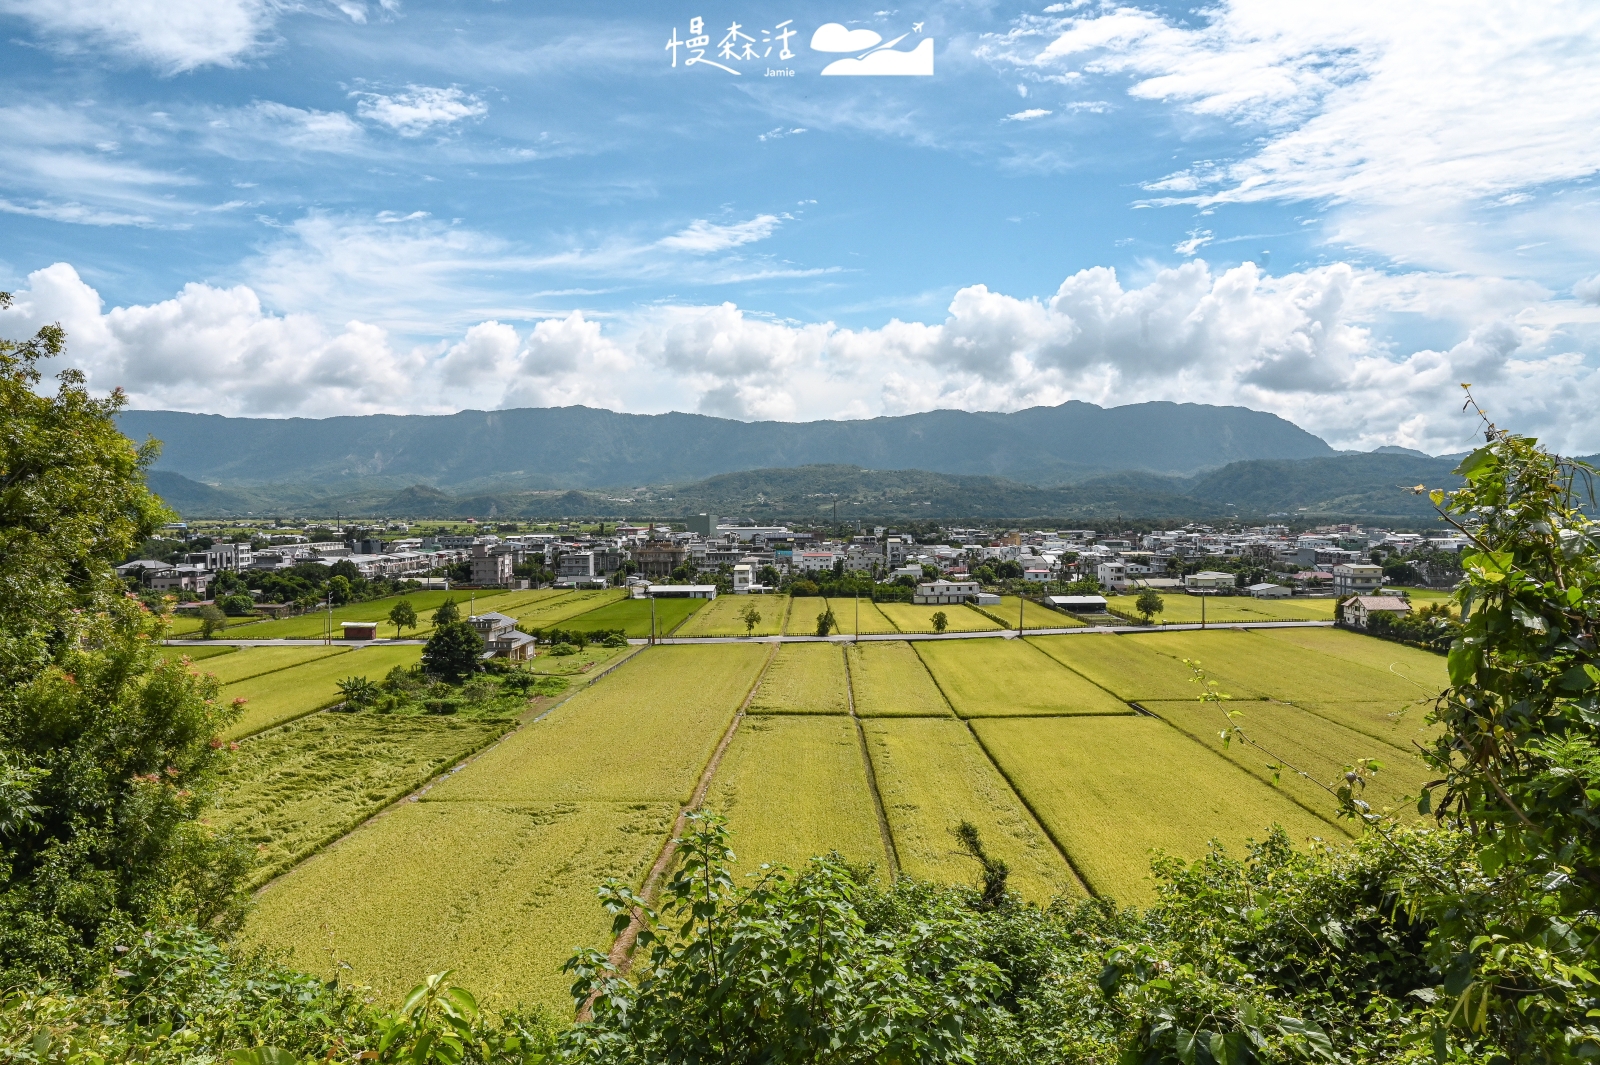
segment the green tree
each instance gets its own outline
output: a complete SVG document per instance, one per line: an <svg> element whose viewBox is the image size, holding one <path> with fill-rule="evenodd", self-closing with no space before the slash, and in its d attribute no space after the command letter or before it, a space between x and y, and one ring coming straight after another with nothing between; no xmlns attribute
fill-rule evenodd
<svg viewBox="0 0 1600 1065"><path fill-rule="evenodd" d="M458 682L477 671L485 645L483 638L469 623L457 619L436 628L425 645L422 655L422 662L426 671L451 682Z"/></svg>
<svg viewBox="0 0 1600 1065"><path fill-rule="evenodd" d="M241 617L250 615L254 610L254 600L247 594L235 594L223 596L216 603L228 617Z"/></svg>
<svg viewBox="0 0 1600 1065"><path fill-rule="evenodd" d="M935 632L941 634L945 632L948 626L948 618L945 612L941 611L937 611L932 615L931 619Z"/></svg>
<svg viewBox="0 0 1600 1065"><path fill-rule="evenodd" d="M1152 617L1163 612L1164 608L1164 602L1161 596L1153 589L1147 588L1141 592L1135 602L1135 610L1141 614L1147 624L1151 623Z"/></svg>
<svg viewBox="0 0 1600 1065"><path fill-rule="evenodd" d="M396 639L400 638L402 631L406 628L415 628L418 624L418 619L415 609L406 599L402 599L392 607L388 615L388 620L396 628Z"/></svg>
<svg viewBox="0 0 1600 1065"><path fill-rule="evenodd" d="M217 632L225 628L227 623L227 616L224 611L213 605L207 605L200 608L197 614L201 622L201 638L207 640L212 639Z"/></svg>
<svg viewBox="0 0 1600 1065"><path fill-rule="evenodd" d="M459 609L453 598L447 598L435 611L432 618L432 624L436 629L448 624L459 621L461 616Z"/></svg>
<svg viewBox="0 0 1600 1065"><path fill-rule="evenodd" d="M342 605L350 602L352 597L352 589L349 581L344 575L333 575L327 582L327 591L333 605Z"/></svg>
<svg viewBox="0 0 1600 1065"><path fill-rule="evenodd" d="M160 644L166 621L127 595L112 569L169 516L143 482L157 445L136 446L117 431L113 416L125 404L121 393L93 399L76 369L62 371L54 395L38 395L38 360L63 354L63 333L52 325L27 342L0 340L0 620L0 825L0 961L0 986L10 986L39 972L80 979L107 961L108 937L152 919L219 920L238 912L248 855L199 823L220 754L209 742L238 712L216 701L216 686Z"/></svg>
<svg viewBox="0 0 1600 1065"><path fill-rule="evenodd" d="M380 693L379 687L364 676L352 676L337 682L337 686L347 705L357 709L370 705L376 701Z"/></svg>
<svg viewBox="0 0 1600 1065"><path fill-rule="evenodd" d="M737 616L746 624L747 636L752 634L754 629L762 620L762 615L753 602L744 606Z"/></svg>
<svg viewBox="0 0 1600 1065"><path fill-rule="evenodd" d="M825 637L837 629L837 621L830 607L817 615L816 624L816 635Z"/></svg>

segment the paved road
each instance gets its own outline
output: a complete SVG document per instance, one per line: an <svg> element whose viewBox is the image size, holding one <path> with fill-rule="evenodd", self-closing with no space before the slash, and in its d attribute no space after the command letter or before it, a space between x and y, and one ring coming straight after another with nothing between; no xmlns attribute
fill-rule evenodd
<svg viewBox="0 0 1600 1065"><path fill-rule="evenodd" d="M959 640L995 638L1014 639L1019 635L1017 630L981 630L943 633L896 633L849 635L839 634L822 637L812 635L794 635L751 637L663 637L656 640L657 645L680 645L743 643L790 643ZM1122 626L1051 628L1028 629L1020 635L1082 635L1112 633L1144 633L1209 630L1312 627L1333 627L1332 621L1213 623L1204 626L1197 624L1171 624L1159 626ZM231 640L223 638L210 640L166 640L165 644L171 646L210 646L223 645L241 647L321 646L327 642L319 639ZM332 645L355 648L374 646L423 645L426 641L413 639L381 639L372 641L335 640ZM649 645L649 639L629 639L633 646Z"/></svg>

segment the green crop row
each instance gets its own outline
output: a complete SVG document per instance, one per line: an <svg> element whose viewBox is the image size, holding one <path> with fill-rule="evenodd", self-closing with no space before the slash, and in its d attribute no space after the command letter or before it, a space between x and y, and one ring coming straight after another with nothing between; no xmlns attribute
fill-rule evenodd
<svg viewBox="0 0 1600 1065"><path fill-rule="evenodd" d="M933 620L934 614L943 613L946 618L946 631L955 632L978 631L996 631L1004 628L988 616L963 604L941 605L919 605L903 603L880 603L881 612L902 632L913 633L934 633L937 628Z"/></svg>
<svg viewBox="0 0 1600 1065"><path fill-rule="evenodd" d="M689 617L710 601L702 599L664 598L653 602L648 599L622 599L568 618L558 625L546 624L545 628L557 627L578 632L622 629L630 639L648 638L652 632L652 615L656 637L663 637L670 634Z"/></svg>
<svg viewBox="0 0 1600 1065"><path fill-rule="evenodd" d="M975 741L965 724L948 717L867 721L864 727L879 789L902 870L910 876L937 881L975 883L981 878L978 862L961 850L952 831L964 820L976 826L986 851L1009 865L1009 886L1028 900L1043 905L1058 895L1082 897L1085 893L1081 883Z"/></svg>
<svg viewBox="0 0 1600 1065"><path fill-rule="evenodd" d="M226 685L313 662L351 651L350 646L288 646L284 647L242 647L222 661L209 662L200 669L215 676L220 683Z"/></svg>
<svg viewBox="0 0 1600 1065"><path fill-rule="evenodd" d="M1274 824L1281 825L1296 842L1343 834L1274 789L1162 721L1142 716L979 720L972 725L990 756L1067 854L1092 891L1126 903L1147 903L1154 897L1148 866L1155 851L1190 859L1201 856L1213 838L1241 855L1248 839L1263 839Z"/></svg>
<svg viewBox="0 0 1600 1065"><path fill-rule="evenodd" d="M387 620L392 608L402 600L408 601L417 614L418 626L399 634L403 639L424 638L432 631L431 615L447 599L454 600L465 617L472 602L479 612L497 609L496 602L509 592L412 591L394 596L335 607L330 611L314 611L296 617L229 626L224 635L232 639L264 640L269 639L318 639L323 636L331 619L333 637L340 638L342 622L370 621L379 623L379 635L388 638L396 637L396 630Z"/></svg>
<svg viewBox="0 0 1600 1065"><path fill-rule="evenodd" d="M781 633L789 604L789 597L776 595L723 595L708 603L691 617L674 635L688 637L745 636L769 636ZM749 629L740 614L751 607L761 616L753 629Z"/></svg>
<svg viewBox="0 0 1600 1065"><path fill-rule="evenodd" d="M848 714L850 697L843 653L840 645L829 643L782 644L768 669L750 707L751 714Z"/></svg>
<svg viewBox="0 0 1600 1065"><path fill-rule="evenodd" d="M860 717L903 716L951 716L951 709L922 660L908 641L872 641L848 645L848 661L856 712Z"/></svg>
<svg viewBox="0 0 1600 1065"><path fill-rule="evenodd" d="M1244 596L1194 596L1183 593L1162 592L1163 610L1153 616L1153 621L1177 624L1198 624L1202 619L1216 623L1263 622L1294 620L1303 621L1331 621L1336 600L1292 598L1276 599L1260 599ZM1114 611L1133 618L1141 617L1137 609L1137 595L1107 597L1108 606Z"/></svg>
<svg viewBox="0 0 1600 1065"><path fill-rule="evenodd" d="M281 873L332 839L349 831L377 810L417 788L445 768L478 749L510 727L511 721L379 716L367 713L315 715L247 741L229 755L211 823L234 833L257 849L257 883Z"/></svg>
<svg viewBox="0 0 1600 1065"><path fill-rule="evenodd" d="M975 640L925 641L914 645L958 715L969 718L997 716L1127 714L1133 711L1124 703L1060 664L1023 640ZM1094 639L1090 637L1061 637L1065 639Z"/></svg>
<svg viewBox="0 0 1600 1065"><path fill-rule="evenodd" d="M239 698L247 699L241 718L225 732L225 738L236 739L245 737L335 704L340 700L337 681L352 676L364 676L376 683L396 665L409 667L419 661L422 648L415 645L376 645L357 649L223 686L220 697L224 702Z"/></svg>
<svg viewBox="0 0 1600 1065"><path fill-rule="evenodd" d="M719 768L706 804L728 818L739 871L752 872L762 863L782 863L798 869L812 856L836 850L852 862L871 863L886 875L887 864L854 722L847 717L812 715L745 717Z"/></svg>

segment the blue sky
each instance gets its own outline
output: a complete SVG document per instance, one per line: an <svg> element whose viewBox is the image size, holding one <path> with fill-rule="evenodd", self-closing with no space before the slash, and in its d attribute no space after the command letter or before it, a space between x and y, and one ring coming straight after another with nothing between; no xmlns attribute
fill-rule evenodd
<svg viewBox="0 0 1600 1065"><path fill-rule="evenodd" d="M1472 380L1493 411L1565 448L1599 451L1600 348L1600 138L1600 15L1591 4L1558 2L1503 20L1495 5L1223 3L1217 6L939 3L890 8L840 2L681 4L260 0L0 0L0 129L10 150L0 177L0 282L19 297L0 322L11 333L59 319L96 387L125 386L137 406L274 416L582 403L629 411L690 410L741 418L861 417L946 407L1009 409L1076 398L1111 405L1154 399L1238 403L1283 414L1341 446L1458 450L1473 427L1458 414L1458 380ZM931 39L932 76L821 76L842 54L811 49L814 31L833 22L904 53ZM666 44L700 17L712 57L735 21L759 53L787 22L793 56L672 67Z"/></svg>

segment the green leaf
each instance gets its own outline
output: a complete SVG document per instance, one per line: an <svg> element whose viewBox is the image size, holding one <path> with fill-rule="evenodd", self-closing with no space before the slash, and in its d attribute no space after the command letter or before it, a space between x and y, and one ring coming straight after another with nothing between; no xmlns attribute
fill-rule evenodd
<svg viewBox="0 0 1600 1065"><path fill-rule="evenodd" d="M1469 952L1460 952L1453 957L1446 972L1443 986L1447 994L1460 995L1471 985L1473 978L1473 955Z"/></svg>

